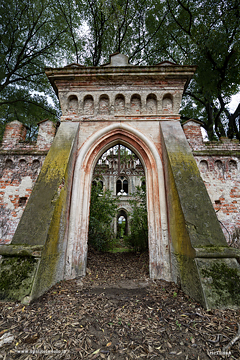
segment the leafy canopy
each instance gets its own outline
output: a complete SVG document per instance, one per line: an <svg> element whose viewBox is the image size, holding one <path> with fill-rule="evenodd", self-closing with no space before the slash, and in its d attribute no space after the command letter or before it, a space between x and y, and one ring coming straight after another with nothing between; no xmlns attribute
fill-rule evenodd
<svg viewBox="0 0 240 360"><path fill-rule="evenodd" d="M36 123L46 118L53 120L60 114L58 102L56 97L45 75L44 70L46 64L57 65L59 60L63 60L63 44L67 38L67 26L63 23L61 14L55 11L51 1L47 0L3 0L0 4L0 116L1 122L0 131L2 134L5 123L14 120L19 120L29 126L33 134L36 129ZM62 55L62 59L59 59L59 55Z"/></svg>
<svg viewBox="0 0 240 360"><path fill-rule="evenodd" d="M117 51L127 54L134 65L149 65L168 60L181 64L197 65L197 71L184 96L181 111L182 120L193 118L200 121L211 139L225 135L240 139L239 121L240 117L240 104L232 113L229 109L230 98L239 91L240 78L240 52L239 48L240 20L240 0L79 0L57 0L53 3L49 0L2 0L0 10L0 132L6 122L17 119L27 124L34 134L36 123L44 118L56 119L60 114L58 102L44 73L45 66L61 66L71 62L76 62L90 66L97 66L107 62L110 54Z"/></svg>

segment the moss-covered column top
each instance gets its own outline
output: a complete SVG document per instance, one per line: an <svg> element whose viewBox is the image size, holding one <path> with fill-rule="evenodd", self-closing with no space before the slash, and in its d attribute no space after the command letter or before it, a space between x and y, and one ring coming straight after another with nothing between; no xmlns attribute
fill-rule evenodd
<svg viewBox="0 0 240 360"><path fill-rule="evenodd" d="M45 160L42 168L33 190L12 241L12 244L44 245L46 241L47 236L53 213L56 201L64 184L67 167L72 148L78 132L79 124L77 123L63 123L59 128L52 145Z"/></svg>
<svg viewBox="0 0 240 360"><path fill-rule="evenodd" d="M192 153L181 126L179 122L171 121L166 121L161 123L161 129L169 163L173 177L174 185L176 188L185 224L191 244L192 248L228 246L227 244L205 186Z"/></svg>

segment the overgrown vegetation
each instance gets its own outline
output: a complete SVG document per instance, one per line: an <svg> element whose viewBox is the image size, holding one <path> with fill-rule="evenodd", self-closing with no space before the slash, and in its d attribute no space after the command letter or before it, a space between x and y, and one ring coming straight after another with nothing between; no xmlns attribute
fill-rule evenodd
<svg viewBox="0 0 240 360"><path fill-rule="evenodd" d="M130 235L125 238L127 244L135 251L143 252L148 249L148 227L147 214L146 191L145 186L141 187L137 187L136 192L134 195L134 199L129 201L132 207L132 210L130 214Z"/></svg>
<svg viewBox="0 0 240 360"><path fill-rule="evenodd" d="M100 185L93 185L91 191L90 217L89 222L89 232L88 236L89 244L95 249L99 251L106 251L110 249L112 240L114 238L114 234L113 229L111 225L114 217L116 213L117 209L118 198L114 198L109 190L103 191Z"/></svg>
<svg viewBox="0 0 240 360"><path fill-rule="evenodd" d="M89 243L94 249L102 252L113 251L113 247L119 247L120 244L120 239L116 238L113 229L113 221L117 213L119 198L113 197L111 191L107 190L103 191L100 184L94 183L96 184L92 186L91 195L89 230L88 239ZM137 187L136 192L133 199L129 201L132 207L132 211L129 213L130 229L130 233L128 236L124 236L125 221L118 225L119 227L117 237L123 237L126 245L130 250L137 252L145 252L148 248L148 233L147 210L145 185L142 187ZM128 249L124 246L120 246L125 248L124 251Z"/></svg>

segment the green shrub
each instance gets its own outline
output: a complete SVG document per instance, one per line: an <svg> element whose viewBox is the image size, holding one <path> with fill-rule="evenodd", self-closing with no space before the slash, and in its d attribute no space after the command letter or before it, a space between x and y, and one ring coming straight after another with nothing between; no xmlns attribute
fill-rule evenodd
<svg viewBox="0 0 240 360"><path fill-rule="evenodd" d="M135 195L135 199L130 201L132 206L132 210L130 214L130 228L131 232L129 236L125 239L128 246L132 247L134 251L145 252L148 248L148 228L147 213L146 194L145 187L138 187Z"/></svg>
<svg viewBox="0 0 240 360"><path fill-rule="evenodd" d="M92 186L91 195L90 213L89 226L89 232L88 236L89 244L95 249L99 251L106 251L110 248L112 240L114 236L113 230L111 225L114 217L116 213L117 209L118 198L114 198L109 190L103 191L100 186Z"/></svg>

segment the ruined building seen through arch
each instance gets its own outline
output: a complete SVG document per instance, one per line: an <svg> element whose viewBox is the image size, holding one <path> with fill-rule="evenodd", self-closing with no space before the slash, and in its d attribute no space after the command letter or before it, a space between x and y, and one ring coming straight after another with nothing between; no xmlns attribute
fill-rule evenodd
<svg viewBox="0 0 240 360"><path fill-rule="evenodd" d="M113 228L115 235L119 235L118 231L119 223L125 222L125 231L123 235L129 235L129 225L130 221L129 217L132 209L130 202L134 197L137 187L140 187L145 179L144 169L139 158L129 149L119 143L106 151L98 160L93 173L93 184L97 184L104 190L110 190L113 197L118 197L119 201L116 216L113 222Z"/></svg>
<svg viewBox="0 0 240 360"><path fill-rule="evenodd" d="M0 272L7 270L7 259L11 253L12 264L24 261L29 262L29 269L24 288L1 296L28 302L44 293L50 286L63 279L72 279L86 274L88 243L88 229L91 186L97 162L106 151L120 144L133 152L141 162L146 180L148 223L149 271L150 278L179 282L183 290L207 308L234 305L230 292L226 291L220 297L206 273L214 275L214 268L234 269L236 276L240 277L240 269L236 259L238 255L236 250L228 246L207 191L204 180L211 193L211 172L219 182L226 174L233 178L237 175L238 162L235 156L227 164L218 149L214 150L211 161L207 161L204 157L203 145L199 145L194 135L192 142L190 134L199 133L199 123L189 122L182 129L179 112L182 95L195 71L196 67L179 65L166 62L150 66L134 66L129 64L127 56L113 53L110 57L110 62L100 67L86 67L74 64L61 68L47 68L46 73L59 99L62 111L61 124L41 168L35 172L39 171L39 175L32 189L30 170L27 163L19 162L17 166L22 166L27 171L25 190L20 192L22 199L28 189L31 193L26 205L12 204L8 198L9 204L16 213L25 207L18 225L13 234L11 244L0 246L1 263ZM126 172L116 179L116 191L128 194L131 186ZM13 153L7 135L3 141L2 151L8 152L10 161ZM31 150L37 160L41 162L40 150L36 147ZM48 138L47 133L39 139L39 145L45 144L43 140ZM8 162L9 168L3 171L4 176L11 170L12 163ZM218 200L222 203L214 205L221 206L226 198L222 196ZM14 128L18 129L18 123L14 123ZM8 134L15 129L9 127ZM200 174L201 169L204 181Z"/></svg>

